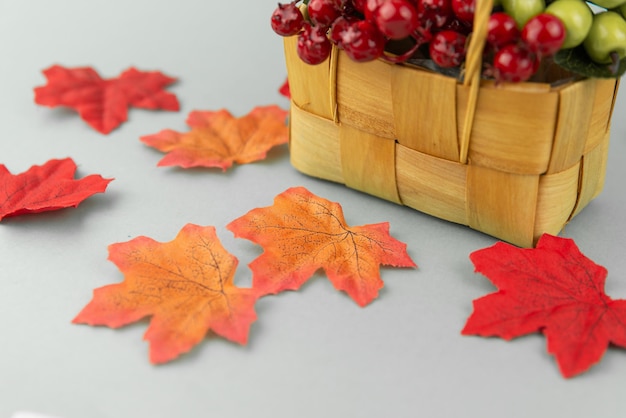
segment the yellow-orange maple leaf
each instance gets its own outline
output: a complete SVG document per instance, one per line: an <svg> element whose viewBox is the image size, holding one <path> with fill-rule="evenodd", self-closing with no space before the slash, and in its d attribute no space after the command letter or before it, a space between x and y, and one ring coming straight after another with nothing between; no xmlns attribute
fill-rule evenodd
<svg viewBox="0 0 626 418"><path fill-rule="evenodd" d="M95 289L93 298L72 322L118 328L151 315L151 322L144 336L150 343L150 362L161 363L169 361L188 351L202 340L209 330L234 342L245 344L251 323L257 318L254 309L257 296L253 289L234 287L233 278L238 260L224 249L216 235L214 226L203 227L189 224L182 229L174 240L163 244L146 237L138 237L128 242L109 245L109 259L126 275L123 282Z"/></svg>
<svg viewBox="0 0 626 418"><path fill-rule="evenodd" d="M246 238L262 246L265 252L250 264L253 274L253 287L263 294L297 289L319 269L323 269L335 287L348 293L359 305L364 306L377 297L379 289L383 287L379 269L381 264L399 267L411 267L416 266L406 252L406 245L390 236L388 223L383 223L351 227L346 224L340 205L317 196L301 186L287 190L276 197L273 206L254 209L226 226L238 237Z"/></svg>
<svg viewBox="0 0 626 418"><path fill-rule="evenodd" d="M150 146L167 153L159 162L158 166L180 166L184 168L197 167L218 167L225 171L234 163L245 164L264 159L271 148L288 142L288 130L286 119L288 112L275 105L257 107L245 116L237 118L225 109L217 111L191 111L186 122L192 128L189 132L181 133L168 129L152 135L142 136L140 140Z"/></svg>

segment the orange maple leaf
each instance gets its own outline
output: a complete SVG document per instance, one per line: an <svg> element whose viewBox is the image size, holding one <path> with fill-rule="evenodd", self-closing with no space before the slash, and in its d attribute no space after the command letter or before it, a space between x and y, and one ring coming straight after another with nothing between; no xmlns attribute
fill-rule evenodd
<svg viewBox="0 0 626 418"><path fill-rule="evenodd" d="M288 142L288 130L286 119L288 112L275 105L257 107L243 117L236 118L228 111L224 109L217 111L191 111L186 122L192 131L181 133L167 129L156 134L140 137L142 142L167 154L159 161L158 166L180 166L184 168L197 167L219 167L224 171L235 163L244 164L264 159L271 148Z"/></svg>
<svg viewBox="0 0 626 418"><path fill-rule="evenodd" d="M216 235L214 227L187 224L171 242L161 243L146 237L138 237L128 242L109 245L109 259L126 275L123 282L95 289L93 298L72 322L117 328L150 316L152 320L143 338L150 342L150 362L155 363L165 363L188 351L202 340L209 330L234 342L245 344L251 323L256 319L254 305L258 297L252 289L234 287L233 278L238 260L224 249Z"/></svg>
<svg viewBox="0 0 626 418"><path fill-rule="evenodd" d="M383 286L379 270L381 264L399 267L415 267L414 263L406 252L406 245L390 236L388 222L352 227L347 226L340 205L316 196L301 186L287 190L276 197L273 206L254 209L226 226L237 236L248 239L262 246L265 252L250 264L253 274L253 287L263 294L297 289L319 269L323 269L336 289L345 291L361 306L365 306L377 297L379 291Z"/></svg>

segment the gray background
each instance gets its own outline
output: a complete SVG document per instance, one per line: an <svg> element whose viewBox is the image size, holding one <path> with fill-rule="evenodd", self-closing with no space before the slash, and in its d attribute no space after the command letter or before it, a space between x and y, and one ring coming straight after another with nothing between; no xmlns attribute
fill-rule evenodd
<svg viewBox="0 0 626 418"><path fill-rule="evenodd" d="M275 0L242 1L0 0L0 161L16 174L52 158L72 157L79 164L78 177L96 173L115 178L107 192L88 199L76 209L5 219L0 225L0 418L23 409L69 418L100 417L364 417L465 416L488 417L617 417L626 415L626 350L610 348L599 365L571 380L562 379L541 335L527 336L512 342L459 335L475 298L494 290L485 278L475 273L467 255L496 242L492 237L345 188L301 175L290 166L286 146L273 151L267 161L235 168L225 174L217 170L156 168L162 155L137 139L165 128L186 131L184 120L189 110L228 108L239 117L261 104L289 104L276 93L285 76L281 41L268 27ZM215 226L225 247L241 259L235 283L250 286L250 273L246 265L261 253L250 241L234 239L224 225L255 207L270 205L275 195L292 186L305 186L314 193L342 204L349 225L390 221L392 235L405 242L419 269L384 269L382 275L386 285L378 300L362 309L318 274L299 291L263 298L256 306L259 319L252 327L248 346L242 347L218 338L208 338L187 355L159 368L148 363L144 321L119 330L73 325L69 322L90 299L94 288L122 280L122 274L107 259L107 245L142 235L169 242L186 223ZM40 71L55 63L70 67L92 65L105 77L113 77L131 65L178 77L180 81L168 90L178 94L183 108L178 113L130 110L129 121L106 137L94 131L70 111L35 106L31 89L46 82ZM561 235L573 238L585 254L609 270L606 292L614 298L626 298L625 254L626 96L622 91L616 107L605 191Z"/></svg>

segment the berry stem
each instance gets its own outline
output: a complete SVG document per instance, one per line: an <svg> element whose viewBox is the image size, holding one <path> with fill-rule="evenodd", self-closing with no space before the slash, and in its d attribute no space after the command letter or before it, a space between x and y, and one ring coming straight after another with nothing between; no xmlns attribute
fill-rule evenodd
<svg viewBox="0 0 626 418"><path fill-rule="evenodd" d="M417 36L413 34L409 36L416 42L410 49L403 53L399 55L392 55L384 53L381 58L391 63L400 63L404 62L410 58L420 47L429 42L422 36Z"/></svg>
<svg viewBox="0 0 626 418"><path fill-rule="evenodd" d="M620 64L620 57L618 52L616 51L612 51L609 55L611 62L607 67L610 72L612 75L616 75L618 72Z"/></svg>

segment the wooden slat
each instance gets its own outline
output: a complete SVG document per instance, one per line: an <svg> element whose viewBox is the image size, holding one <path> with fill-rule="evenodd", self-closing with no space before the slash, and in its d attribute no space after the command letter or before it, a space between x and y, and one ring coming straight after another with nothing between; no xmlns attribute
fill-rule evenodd
<svg viewBox="0 0 626 418"><path fill-rule="evenodd" d="M307 111L327 119L332 119L335 111L334 94L334 86L331 82L334 76L331 72L333 69L331 65L331 59L328 59L322 63L314 66L304 63L298 56L296 50L297 40L297 36L293 36L284 38L284 46L287 69L291 96L291 100L299 107ZM334 55L337 50L333 50Z"/></svg>
<svg viewBox="0 0 626 418"><path fill-rule="evenodd" d="M588 134L588 139L585 146L584 154L593 149L605 139L605 134L610 128L609 123L614 103L614 97L616 93L617 81L612 79L596 79L597 86L595 96L589 99L593 104L592 109L593 109L591 118L590 127Z"/></svg>
<svg viewBox="0 0 626 418"><path fill-rule="evenodd" d="M547 173L556 173L567 169L579 163L585 147L590 126L593 104L590 98L595 96L597 83L593 78L570 85L559 92L559 110L551 158Z"/></svg>
<svg viewBox="0 0 626 418"><path fill-rule="evenodd" d="M543 93L509 90L496 87L481 88L476 105L476 109L469 146L469 158L473 164L513 173L524 174L540 174L546 172L551 152L558 109L558 93ZM466 111L469 89L462 86L457 86L457 110L458 126L462 126Z"/></svg>
<svg viewBox="0 0 626 418"><path fill-rule="evenodd" d="M521 175L513 174L478 166L468 165L467 198L469 226L493 236L522 247L531 247L533 243L534 228L537 203L539 179L539 175Z"/></svg>
<svg viewBox="0 0 626 418"><path fill-rule="evenodd" d="M339 127L331 120L325 119L303 110L292 103L290 114L290 154L291 164L298 170L305 174L337 182L344 183L341 167L339 139Z"/></svg>
<svg viewBox="0 0 626 418"><path fill-rule="evenodd" d="M341 157L341 164L344 182L347 186L390 201L401 203L397 190L396 183L395 158L395 140L381 137L357 129L343 124L339 136Z"/></svg>
<svg viewBox="0 0 626 418"><path fill-rule="evenodd" d="M337 86L336 93L339 119L342 124L351 126L361 130L370 132L378 136L395 139L396 135L393 120L390 77L391 65L378 60L364 63L354 62L341 51L338 56L337 79Z"/></svg>
<svg viewBox="0 0 626 418"><path fill-rule="evenodd" d="M610 131L606 131L604 140L593 149L587 152L582 159L582 164L579 191L579 196L576 208L572 216L578 214L589 202L600 194L604 186L606 171L606 167L608 155Z"/></svg>
<svg viewBox="0 0 626 418"><path fill-rule="evenodd" d="M453 222L468 225L465 200L466 186L467 166L462 164L434 157L411 149L400 144L396 144L396 163L398 191L403 204L428 214Z"/></svg>
<svg viewBox="0 0 626 418"><path fill-rule="evenodd" d="M412 69L410 70L403 66L393 66L391 74L391 85L393 112L396 134L399 143L411 149L437 157L459 162L459 148L457 136L456 121L456 79L438 74Z"/></svg>
<svg viewBox="0 0 626 418"><path fill-rule="evenodd" d="M577 196L580 166L580 162L567 169L553 174L547 174L540 177L535 224L534 238L535 243L544 232L554 235L559 233L569 220L577 201Z"/></svg>

